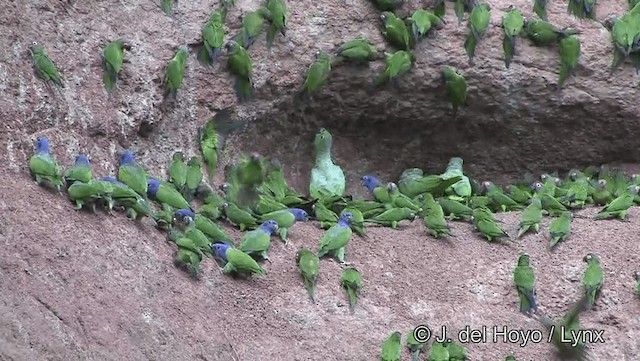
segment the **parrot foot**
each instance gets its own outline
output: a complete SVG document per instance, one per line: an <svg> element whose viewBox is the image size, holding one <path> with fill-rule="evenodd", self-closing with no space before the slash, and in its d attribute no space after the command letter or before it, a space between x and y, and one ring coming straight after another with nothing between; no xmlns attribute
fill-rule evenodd
<svg viewBox="0 0 640 361"><path fill-rule="evenodd" d="M353 263L351 262L341 261L340 264L341 267L352 267L353 265Z"/></svg>

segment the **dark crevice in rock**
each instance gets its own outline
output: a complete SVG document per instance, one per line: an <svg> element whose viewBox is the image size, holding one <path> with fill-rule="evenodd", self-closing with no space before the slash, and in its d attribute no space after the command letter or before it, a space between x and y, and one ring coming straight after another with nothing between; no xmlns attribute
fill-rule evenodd
<svg viewBox="0 0 640 361"><path fill-rule="evenodd" d="M443 86L437 74L417 79L409 77L401 79L396 86L390 85L372 93L368 91L376 71L348 65L334 68L327 85L311 98L295 96L275 104L270 112L257 118L248 129L246 144L250 150L259 150L265 154L274 154L305 177L313 165L313 137L320 127L325 127L334 135L334 152L337 163L346 168L348 180L353 181L365 173L373 173L395 180L406 167L419 167L434 173L442 172L450 157L463 156L467 172L474 177L502 181L521 177L525 172L540 173L619 161L637 162L640 130L635 119L615 102L602 100L598 102L580 101L573 93L570 97L560 92L540 98L541 91L551 91L538 81L511 90L511 98L505 97L495 84L485 84L479 88L469 86L468 106L460 110L459 116L454 118Z"/></svg>

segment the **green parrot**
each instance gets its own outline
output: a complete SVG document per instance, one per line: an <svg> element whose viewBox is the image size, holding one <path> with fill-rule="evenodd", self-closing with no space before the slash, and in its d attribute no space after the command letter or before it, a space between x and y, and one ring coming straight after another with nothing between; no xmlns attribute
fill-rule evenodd
<svg viewBox="0 0 640 361"><path fill-rule="evenodd" d="M281 36L286 36L287 22L287 6L284 0L267 0L266 7L269 12L270 27L267 32L267 48L271 50L275 37L275 36L278 31L283 35Z"/></svg>
<svg viewBox="0 0 640 361"><path fill-rule="evenodd" d="M572 212L564 212L558 217L552 221L549 227L550 239L550 246L552 249L560 242L565 240L569 235L571 230L572 216Z"/></svg>
<svg viewBox="0 0 640 361"><path fill-rule="evenodd" d="M34 40L29 48L34 68L38 76L43 79L46 83L51 82L60 87L65 87L60 74L56 66L47 54L42 46L35 41Z"/></svg>
<svg viewBox="0 0 640 361"><path fill-rule="evenodd" d="M268 250L271 244L271 236L278 231L278 223L274 220L267 220L260 225L257 229L248 232L244 235L239 244L238 249L250 255L255 255L259 256L263 259L268 261Z"/></svg>
<svg viewBox="0 0 640 361"><path fill-rule="evenodd" d="M408 29L404 21L391 12L386 11L380 15L383 25L382 33L389 43L400 50L410 51L412 44Z"/></svg>
<svg viewBox="0 0 640 361"><path fill-rule="evenodd" d="M445 192L449 198L455 199L461 201L471 196L472 194L472 190L469 178L463 173L463 159L459 157L454 157L449 160L447 167L441 177L446 180L456 177L462 177L459 181L450 186Z"/></svg>
<svg viewBox="0 0 640 361"><path fill-rule="evenodd" d="M379 58L378 52L374 45L367 39L363 37L359 37L346 42L336 51L336 61L333 63L336 64L344 60L359 63L368 63Z"/></svg>
<svg viewBox="0 0 640 361"><path fill-rule="evenodd" d="M636 271L634 275L634 278L636 282L635 289L636 289L636 293L639 297L640 295L640 271Z"/></svg>
<svg viewBox="0 0 640 361"><path fill-rule="evenodd" d="M407 21L411 27L411 33L414 44L423 38L426 37L431 29L441 29L444 25L442 19L429 10L419 9L414 11Z"/></svg>
<svg viewBox="0 0 640 361"><path fill-rule="evenodd" d="M517 361L515 357L516 356L510 355L509 355L505 357L505 361Z"/></svg>
<svg viewBox="0 0 640 361"><path fill-rule="evenodd" d="M592 196L593 200L596 205L604 206L611 202L614 198L609 189L607 181L604 179L599 179L594 185L594 192Z"/></svg>
<svg viewBox="0 0 640 361"><path fill-rule="evenodd" d="M475 5L475 1L471 0L455 0L454 3L454 12L458 20L458 24L461 24L464 18L464 13L472 11L473 6Z"/></svg>
<svg viewBox="0 0 640 361"><path fill-rule="evenodd" d="M527 254L523 254L518 257L517 265L513 273L513 279L520 301L520 313L527 314L537 311L537 307L535 285L535 276L534 271L530 264L530 259Z"/></svg>
<svg viewBox="0 0 640 361"><path fill-rule="evenodd" d="M394 332L386 338L382 345L381 354L381 361L400 361L401 357L402 350L401 339L401 332Z"/></svg>
<svg viewBox="0 0 640 361"><path fill-rule="evenodd" d="M545 21L547 21L547 9L546 9L548 2L548 0L534 0L534 4L533 9L534 13L541 19Z"/></svg>
<svg viewBox="0 0 640 361"><path fill-rule="evenodd" d="M468 23L469 31L464 44L465 50L469 58L468 63L473 66L473 60L475 53L475 49L487 30L490 22L490 6L486 3L476 3L471 11L470 18Z"/></svg>
<svg viewBox="0 0 640 361"><path fill-rule="evenodd" d="M486 237L489 242L491 242L495 239L504 238L510 238L510 236L499 226L494 218L492 212L488 208L484 207L480 207L473 209L472 217L475 228Z"/></svg>
<svg viewBox="0 0 640 361"><path fill-rule="evenodd" d="M184 154L180 151L176 151L172 156L172 160L169 169L169 180L179 191L183 190L186 183L187 173L187 166L185 162Z"/></svg>
<svg viewBox="0 0 640 361"><path fill-rule="evenodd" d="M36 139L35 152L29 160L29 169L33 177L38 185L46 184L51 186L58 190L58 193L63 186L62 175L62 170L51 154L49 147L49 138L41 136Z"/></svg>
<svg viewBox="0 0 640 361"><path fill-rule="evenodd" d="M363 286L363 281L360 272L356 268L350 267L344 269L341 275L341 286L346 289L347 294L349 302L351 312L353 313L358 299L359 293Z"/></svg>
<svg viewBox="0 0 640 361"><path fill-rule="evenodd" d="M331 210L321 203L315 203L312 207L314 214L315 219L321 224L321 228L326 229L330 228L338 222L340 218L336 213Z"/></svg>
<svg viewBox="0 0 640 361"><path fill-rule="evenodd" d="M346 186L346 179L344 173L340 167L333 162L331 153L333 141L333 137L326 128L321 128L315 136L314 143L316 155L315 166L311 169L309 188L309 193L312 198L317 199L321 199L326 194L333 196L343 196Z"/></svg>
<svg viewBox="0 0 640 361"><path fill-rule="evenodd" d="M224 27L224 19L226 14L223 9L214 11L210 14L209 18L202 29L202 39L203 45L197 55L198 60L205 66L210 66L221 53L224 43L225 32Z"/></svg>
<svg viewBox="0 0 640 361"><path fill-rule="evenodd" d="M415 55L410 51L399 50L390 54L385 52L385 59L386 65L384 70L374 81L373 85L376 87L388 82L392 82L393 84L397 84L397 79L411 70L415 61Z"/></svg>
<svg viewBox="0 0 640 361"><path fill-rule="evenodd" d="M187 169L185 183L185 190L184 195L188 200L192 200L198 187L202 182L203 178L202 170L201 168L202 164L199 158L194 156L189 159L187 163Z"/></svg>
<svg viewBox="0 0 640 361"><path fill-rule="evenodd" d="M302 248L297 252L296 257L296 262L297 264L309 297L313 303L314 301L315 303L314 294L315 283L319 273L319 259L316 255L306 248Z"/></svg>
<svg viewBox="0 0 640 361"><path fill-rule="evenodd" d="M251 256L229 245L222 243L214 243L211 247L216 256L226 262L225 266L222 270L224 274L230 274L237 273L247 275L256 274L259 276L265 276L266 272Z"/></svg>
<svg viewBox="0 0 640 361"><path fill-rule="evenodd" d="M75 205L75 209L78 210L82 209L85 204L89 204L94 214L96 212L96 202L110 197L113 188L111 186L108 182L95 181L91 180L88 182L75 182L69 186L67 192L70 198Z"/></svg>
<svg viewBox="0 0 640 361"><path fill-rule="evenodd" d="M320 244L317 255L321 258L329 254L333 254L341 264L346 264L345 259L345 248L351 239L352 233L351 225L352 213L347 212L342 215L338 221L338 223L332 226L325 232L320 241Z"/></svg>
<svg viewBox="0 0 640 361"><path fill-rule="evenodd" d="M276 211L285 210L287 209L287 206L277 201L270 196L259 194L258 197L258 201L253 209L257 215L261 215L271 213Z"/></svg>
<svg viewBox="0 0 640 361"><path fill-rule="evenodd" d="M533 198L528 206L524 210L521 215L518 233L516 237L517 239L522 237L526 232L532 231L536 233L539 231L539 224L543 217L543 213L541 201L539 198Z"/></svg>
<svg viewBox="0 0 640 361"><path fill-rule="evenodd" d="M630 56L631 56L637 71L638 67L637 62L638 44L638 40L640 36L640 7L636 6L621 18L614 16L610 16L602 23L610 32L613 45L614 45L613 54L613 59L610 71L612 72Z"/></svg>
<svg viewBox="0 0 640 361"><path fill-rule="evenodd" d="M462 179L461 177L457 176L446 180L438 175L424 175L421 169L413 168L404 170L397 185L401 193L411 198L414 198L420 194L425 193L430 193L435 197L442 196L449 187Z"/></svg>
<svg viewBox="0 0 640 361"><path fill-rule="evenodd" d="M581 49L580 40L574 35L562 38L559 42L560 56L560 70L558 83L558 87L561 87L569 76L573 74L579 60Z"/></svg>
<svg viewBox="0 0 640 361"><path fill-rule="evenodd" d="M249 228L257 225L258 220L250 213L240 208L233 203L224 202L223 206L224 212L229 222L239 227L240 231L244 231Z"/></svg>
<svg viewBox="0 0 640 361"><path fill-rule="evenodd" d="M229 56L227 66L230 71L235 75L235 84L234 86L239 102L244 102L253 98L254 94L252 75L252 61L246 49L236 42L230 39L225 46Z"/></svg>
<svg viewBox="0 0 640 361"><path fill-rule="evenodd" d="M504 33L503 40L504 59L505 67L508 69L515 53L516 41L524 26L524 18L523 13L512 5L511 4L502 18L502 25ZM540 1L547 1L545 0L534 0L536 4Z"/></svg>
<svg viewBox="0 0 640 361"><path fill-rule="evenodd" d="M247 49L253 44L258 36L262 33L264 25L264 20L268 15L268 10L261 8L255 11L248 11L242 18L242 26L240 32L232 39L244 48Z"/></svg>
<svg viewBox="0 0 640 361"><path fill-rule="evenodd" d="M450 357L448 348L449 344L448 342L434 342L430 348L427 360L430 361L449 361Z"/></svg>
<svg viewBox="0 0 640 361"><path fill-rule="evenodd" d="M494 210L500 210L504 212L509 211L519 210L523 209L523 206L519 204L514 200L505 194L501 188L490 181L486 181L482 183L482 187L484 188L486 196L488 196L490 200L490 204Z"/></svg>
<svg viewBox="0 0 640 361"><path fill-rule="evenodd" d="M202 256L196 252L193 251L187 248L179 247L174 257L173 261L175 266L188 272L193 279L199 279L199 267L202 260Z"/></svg>
<svg viewBox="0 0 640 361"><path fill-rule="evenodd" d="M589 253L582 260L588 264L583 277L583 284L585 291L586 299L586 306L588 310L594 305L600 294L603 286L604 274L599 259L596 255Z"/></svg>
<svg viewBox="0 0 640 361"><path fill-rule="evenodd" d="M317 92L326 82L331 70L331 60L328 53L318 50L315 54L315 61L309 66L303 86L303 94L311 94Z"/></svg>
<svg viewBox="0 0 640 361"><path fill-rule="evenodd" d="M588 19L595 20L595 10L596 0L569 0L567 9L567 13L574 16L579 19Z"/></svg>
<svg viewBox="0 0 640 361"><path fill-rule="evenodd" d="M138 164L135 159L135 153L125 149L120 156L117 177L119 181L127 185L137 193L144 198L146 198L148 185L147 178L147 173L143 167Z"/></svg>
<svg viewBox="0 0 640 361"><path fill-rule="evenodd" d="M288 229L291 228L298 219L303 220L307 220L307 213L301 209L281 209L283 210L278 210L264 214L259 217L259 221L263 222L269 220L275 220L278 225L278 235L287 245L288 241L287 235L288 233Z"/></svg>
<svg viewBox="0 0 640 361"><path fill-rule="evenodd" d="M527 37L537 46L546 46L557 42L561 36L566 37L572 35L579 34L579 32L569 27L565 27L564 29L558 29L547 21L529 18L524 20L524 31Z"/></svg>
<svg viewBox="0 0 640 361"><path fill-rule="evenodd" d="M571 340L572 334L579 334L580 330L580 326L579 317L580 313L586 310L586 298L582 297L563 318L560 322L555 322L546 317L538 317L537 319L550 333L549 338L556 348L559 355L564 359L572 359L580 361L586 361L586 348L582 340L578 339L578 343L575 345L565 340Z"/></svg>
<svg viewBox="0 0 640 361"><path fill-rule="evenodd" d="M146 199L142 197L126 184L119 181L112 177L101 177L100 180L111 183L112 189L110 199L106 199L108 213L112 214L114 205L125 208L127 211L127 217L133 220L138 220L145 216L153 217L154 214L149 203Z"/></svg>
<svg viewBox="0 0 640 361"><path fill-rule="evenodd" d="M197 227L194 220L190 217L184 217L186 218L179 221L174 217L174 223L179 226L184 227L184 231L175 227L171 229L168 235L169 240L175 242L178 246L187 247L194 251L203 255L211 253L211 240L200 230ZM179 242L180 240L184 241L184 237L189 240L188 244Z"/></svg>
<svg viewBox="0 0 640 361"><path fill-rule="evenodd" d="M373 223L387 227L392 227L390 228L396 229L401 221L406 220L412 221L416 219L417 215L409 208L404 207L402 208L393 208L389 209L378 215L374 217L367 219L366 222Z"/></svg>
<svg viewBox="0 0 640 361"><path fill-rule="evenodd" d="M443 0L436 0L433 2L432 9L434 14L440 18L443 19L446 12L446 8L445 1Z"/></svg>
<svg viewBox="0 0 640 361"><path fill-rule="evenodd" d="M231 108L225 108L220 110L202 127L198 129L199 144L203 159L207 169L209 183L214 185L214 177L218 162L218 150L224 150L226 138L232 133L244 127L247 121L234 119Z"/></svg>
<svg viewBox="0 0 640 361"><path fill-rule="evenodd" d="M627 216L627 212L630 207L634 204L634 198L638 193L640 186L636 185L630 185L625 192L613 200L607 205L599 212L595 215L594 219L599 220L603 219L618 218L621 220L626 220Z"/></svg>
<svg viewBox="0 0 640 361"><path fill-rule="evenodd" d="M532 196L531 191L530 193L531 188L530 184L526 184L526 190L524 186L518 186L511 184L506 187L508 192L508 196L515 201L520 204L528 204Z"/></svg>
<svg viewBox="0 0 640 361"><path fill-rule="evenodd" d="M549 215L554 216L558 216L563 213L568 211L566 207L547 191L544 189L549 189L544 186L541 182L535 182L533 186L535 188L536 194L533 198L540 198L541 200L542 207ZM550 182L553 183L552 179Z"/></svg>
<svg viewBox="0 0 640 361"><path fill-rule="evenodd" d="M425 342L419 342L415 337L415 329L411 329L407 332L406 341L406 346L409 350L411 354L411 361L418 361L421 352L425 345Z"/></svg>
<svg viewBox="0 0 640 361"><path fill-rule="evenodd" d="M161 8L164 13L168 16L170 16L172 13L172 7L174 2L177 3L177 0L161 0Z"/></svg>
<svg viewBox="0 0 640 361"><path fill-rule="evenodd" d="M197 229L199 230L209 238L210 238L216 243L220 243L233 244L233 240L224 230L224 229L212 220L202 213L202 207L199 213L195 214L194 222Z"/></svg>
<svg viewBox="0 0 640 361"><path fill-rule="evenodd" d="M463 219L470 219L472 215L473 210L466 205L456 200L451 199L447 198L438 198L437 201L442 208L444 213L448 218L452 220Z"/></svg>
<svg viewBox="0 0 640 361"><path fill-rule="evenodd" d="M458 70L450 66L444 66L442 73L442 79L447 89L449 100L452 106L455 115L457 115L459 107L466 105L467 87L466 79L460 74Z"/></svg>
<svg viewBox="0 0 640 361"><path fill-rule="evenodd" d="M175 100L177 95L177 90L181 87L184 75L188 53L188 49L180 47L177 51L172 59L166 67L163 84L165 93L165 97L169 95Z"/></svg>
<svg viewBox="0 0 640 361"><path fill-rule="evenodd" d="M439 238L443 235L447 235L451 236L450 228L446 221L442 207L433 197L430 193L426 193L421 196L425 199L422 204L423 212L423 221L430 234L435 238Z"/></svg>
<svg viewBox="0 0 640 361"><path fill-rule="evenodd" d="M459 344L455 342L448 343L449 361L463 361L467 360L468 357L466 348Z"/></svg>
<svg viewBox="0 0 640 361"><path fill-rule="evenodd" d="M74 165L68 168L67 169L64 174L64 178L67 185L67 187L76 182L82 182L87 183L93 179L92 171L91 162L86 155L78 154L75 159Z"/></svg>
<svg viewBox="0 0 640 361"><path fill-rule="evenodd" d="M421 212L422 209L418 203L400 192L398 186L392 182L388 182L387 186L390 202L384 206L388 209L390 209L394 207L399 208L408 208L415 212ZM424 198L421 199L424 200Z"/></svg>
<svg viewBox="0 0 640 361"><path fill-rule="evenodd" d="M298 205L305 201L298 192L289 186L284 176L282 164L276 159L271 158L267 166L267 170L264 181L264 186L277 200L288 203L284 204L288 206Z"/></svg>
<svg viewBox="0 0 640 361"><path fill-rule="evenodd" d="M380 11L388 11L392 12L401 7L404 2L404 0L370 0L373 5Z"/></svg>
<svg viewBox="0 0 640 361"><path fill-rule="evenodd" d="M364 215L359 209L355 208L346 207L340 213L339 217L343 216L344 214L348 212L352 214L352 218L351 227L352 231L361 237L366 237L364 223Z"/></svg>
<svg viewBox="0 0 640 361"><path fill-rule="evenodd" d="M115 86L120 72L122 69L124 61L124 52L131 50L131 46L127 40L120 38L110 42L105 46L101 55L101 59L104 70L103 77L103 85L108 94L110 94Z"/></svg>

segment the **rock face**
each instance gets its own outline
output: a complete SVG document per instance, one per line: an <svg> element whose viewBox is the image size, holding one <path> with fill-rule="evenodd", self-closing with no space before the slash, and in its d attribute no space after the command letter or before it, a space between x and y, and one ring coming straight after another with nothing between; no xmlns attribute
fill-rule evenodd
<svg viewBox="0 0 640 361"><path fill-rule="evenodd" d="M462 155L471 174L479 177L516 176L525 171L561 170L583 165L638 160L637 94L637 79L629 63L612 76L607 73L612 51L608 32L598 22L576 20L567 16L564 2L549 3L549 20L558 26L573 25L581 31L582 55L579 68L560 93L555 90L559 60L557 49L535 48L522 38L511 68L506 71L502 60L500 18L507 3L492 2L492 26L478 47L474 66L468 66L463 46L467 23L458 24L449 7L444 29L416 46L417 61L411 74L400 79L399 85L371 93L367 91L372 78L381 70L381 62L368 67L339 66L334 69L326 87L309 101L300 101L294 96L317 49L333 51L342 43L358 35L366 35L383 50L384 43L379 30L379 13L365 0L347 0L347 5L329 2L296 2L291 4L287 37L278 36L271 53L267 52L263 34L251 48L258 101L236 108L239 116L253 118L245 134L229 149L249 149L279 156L293 174L307 174L312 165L312 137L321 125L334 133L337 161L350 166L349 178L356 179L364 172L377 172L385 176L397 176L404 167L416 166L439 172L451 156ZM57 150L70 157L79 151L89 152L99 166L110 172L116 152L126 146L135 149L151 168L165 163L176 148L195 152L195 129L219 109L236 104L224 57L213 68L205 69L192 56L189 60L183 88L179 93L177 108L164 113L160 111L162 71L178 45L197 43L203 23L216 4L199 0L176 4L174 17L164 16L155 1L101 2L74 2L72 7L63 1L43 0L38 1L6 1L2 45L4 54L0 69L2 81L1 113L6 129L2 137L6 140L10 166L17 170L37 134L47 134L58 145ZM126 37L134 44L115 91L109 99L101 86L100 50L104 44L117 37ZM32 72L27 47L34 39L43 44L65 78L66 89L52 93ZM454 120L439 77L443 65L456 66L469 82L468 106ZM257 2L239 0L226 20L230 34L238 31L241 13L258 8ZM625 12L625 2L601 2L597 9L599 18ZM530 16L530 3L521 1L514 3ZM412 1L403 8L411 11L421 5Z"/></svg>
<svg viewBox="0 0 640 361"><path fill-rule="evenodd" d="M56 158L67 167L79 151L90 154L97 176L114 174L118 151L131 147L150 170L162 175L174 150L197 155L196 129L220 109L237 105L230 76L225 70L225 58L206 70L191 56L176 108L160 112L162 71L178 46L198 42L202 25L217 2L197 0L177 2L173 18L163 15L156 0L101 1L3 0L0 18L0 174L5 180L0 195L0 360L67 360L84 359L323 360L329 343L336 360L374 360L378 346L389 333L427 322L437 326L447 322L454 329L509 324L522 330L538 326L513 311L516 304L509 275L520 246L504 252L471 236L469 227L456 226L459 244L476 244L470 251L425 242L423 230L416 223L402 238L397 231L372 231L368 248L354 248L349 256L363 269L367 286L360 311L350 316L338 283L340 267L324 262L318 305L309 304L293 264L295 249L276 245L278 253L265 281L235 282L217 275L212 261L203 270L208 278L195 284L171 265L172 248L148 223L137 228L124 219L73 213L67 201L39 189L28 179L26 163L37 135L49 136ZM416 166L440 173L450 156L462 156L472 176L493 178L615 161L639 161L638 79L629 65L609 76L610 48L608 32L598 23L568 18L563 1L549 3L549 20L560 26L572 24L581 31L582 55L580 67L561 92L556 92L558 50L533 48L523 39L509 71L502 63L500 16L509 3L491 0L493 26L478 47L474 67L467 66L463 46L466 24L458 26L449 5L446 28L417 46L415 68L395 87L372 93L366 91L383 64L366 67L336 66L325 89L306 102L294 97L317 48L332 52L345 41L363 34L383 48L378 13L366 0L291 1L287 37L277 36L272 52L267 51L263 34L252 48L257 101L234 108L239 116L251 119L245 132L229 140L227 160L249 150L279 157L294 183L302 190L312 165L312 136L322 125L332 131L337 162L344 167L353 192L363 172L395 178L404 167ZM626 265L639 263L628 251L637 231L634 225L590 230L583 226L576 236L601 254L609 279L601 312L586 317L587 327L606 328L608 344L596 346L596 359L632 360L640 351L637 320L615 318L638 308L625 275ZM577 292L583 248L568 245L566 253L548 254L541 234L528 251L548 273L540 278L543 302L555 318L565 311ZM105 43L118 37L128 38L133 44L115 92L108 98L102 87L100 53ZM438 76L444 64L458 67L469 82L468 106L454 120ZM43 45L64 76L66 88L50 90L33 73L27 47L34 39ZM473 358L498 360L511 351L524 359L552 359L550 346L541 343L525 350L507 343L469 345ZM292 235L293 244L314 248L321 234L311 225L303 225ZM239 0L226 19L230 33L238 31L241 12L257 9L256 1ZM599 1L598 17L624 13L626 2ZM295 339L314 353L280 343L278 338ZM530 2L513 2L530 16ZM408 11L421 5L415 0L404 6ZM463 317L454 312L482 309ZM515 228L517 215L505 216ZM407 255L397 245L416 251ZM424 263L420 274L411 267ZM457 264L469 265L463 274Z"/></svg>

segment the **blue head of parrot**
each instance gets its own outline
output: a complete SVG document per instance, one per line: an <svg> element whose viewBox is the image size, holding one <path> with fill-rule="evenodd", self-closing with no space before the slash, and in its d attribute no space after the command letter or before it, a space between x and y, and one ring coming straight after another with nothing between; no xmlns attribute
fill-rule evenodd
<svg viewBox="0 0 640 361"><path fill-rule="evenodd" d="M296 208L290 208L289 210L294 216L297 222L298 221L306 221L308 220L308 216L307 212L302 209Z"/></svg>
<svg viewBox="0 0 640 361"><path fill-rule="evenodd" d="M341 226L349 229L353 215L351 212L346 212L342 214L337 224Z"/></svg>
<svg viewBox="0 0 640 361"><path fill-rule="evenodd" d="M50 149L48 137L40 136L36 138L36 154L48 154L50 153Z"/></svg>
<svg viewBox="0 0 640 361"><path fill-rule="evenodd" d="M157 180L152 178L148 178L150 179L147 179L147 193L150 198L155 199L155 198L160 186L160 182Z"/></svg>
<svg viewBox="0 0 640 361"><path fill-rule="evenodd" d="M367 175L366 175L361 178L361 184L364 186L372 193L375 188L381 184L381 182L375 176Z"/></svg>
<svg viewBox="0 0 640 361"><path fill-rule="evenodd" d="M271 235L274 233L278 231L278 225L276 221L274 220L267 220L261 224L259 228L263 231L269 235Z"/></svg>
<svg viewBox="0 0 640 361"><path fill-rule="evenodd" d="M222 243L215 243L211 245L211 249L214 254L219 258L225 261L227 261L226 254L227 250L231 247L229 245Z"/></svg>
<svg viewBox="0 0 640 361"><path fill-rule="evenodd" d="M135 162L135 153L129 150L124 150L120 156L119 160L119 164L120 166L128 164L134 164Z"/></svg>
<svg viewBox="0 0 640 361"><path fill-rule="evenodd" d="M91 164L91 162L87 156L82 154L80 154L76 156L74 165L75 164L77 166L90 166Z"/></svg>

